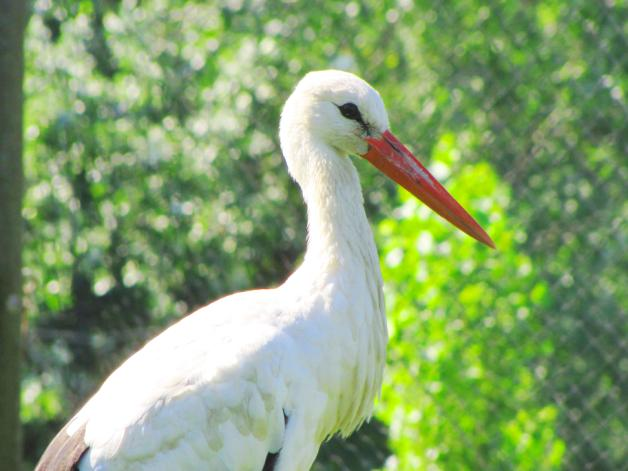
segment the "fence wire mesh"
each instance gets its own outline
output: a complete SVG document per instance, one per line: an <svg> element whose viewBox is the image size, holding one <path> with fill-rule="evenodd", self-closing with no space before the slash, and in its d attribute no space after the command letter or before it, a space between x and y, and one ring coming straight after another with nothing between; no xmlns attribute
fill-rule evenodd
<svg viewBox="0 0 628 471"><path fill-rule="evenodd" d="M446 163L452 175L471 166L477 170L469 192L493 188L493 175L506 196L498 201L505 227L485 210L488 226L511 234L491 263L513 257L496 278L451 260L451 278L435 289L451 294L445 320L464 326L440 333L440 325L424 317L441 315L416 293L428 293L429 280L399 281L386 239L387 217L403 205L393 187L359 163L388 283L391 323L417 335L393 332L388 380L374 419L348 439L334 438L322 447L314 469L518 469L628 470L628 227L628 107L625 100L628 81L628 8L624 1L522 2L335 2L306 6L288 2L214 2L37 1L28 31L26 169L30 183L24 210L27 232L24 277L28 324L22 410L27 465L32 465L56 430L124 357L177 318L227 292L279 283L294 266L304 247L305 218L300 197L284 171L275 131L281 105L298 78L311 68L350 67L378 87L385 98L397 134L413 140L414 151L432 161L460 153ZM468 313L469 298L479 285L481 318ZM455 370L475 366L475 373L461 376ZM410 372L411 384L404 382L401 367ZM414 341L417 350L403 350Z"/></svg>

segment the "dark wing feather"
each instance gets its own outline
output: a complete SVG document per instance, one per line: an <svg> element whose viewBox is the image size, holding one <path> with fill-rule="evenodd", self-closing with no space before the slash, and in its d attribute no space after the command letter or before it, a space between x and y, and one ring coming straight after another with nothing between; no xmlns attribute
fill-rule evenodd
<svg viewBox="0 0 628 471"><path fill-rule="evenodd" d="M268 453L266 457L264 465L262 471L274 471L279 455L279 452L275 453Z"/></svg>
<svg viewBox="0 0 628 471"><path fill-rule="evenodd" d="M85 443L84 439L85 431L85 424L83 424L71 437L67 432L68 425L64 426L62 430L56 435L46 449L34 471L77 471L79 462L82 457L89 448Z"/></svg>
<svg viewBox="0 0 628 471"><path fill-rule="evenodd" d="M266 457L263 467L262 471L274 471L278 460L281 449L280 448L277 452L273 453L269 452ZM288 417L285 412L283 412L284 418L284 426L287 427L288 421Z"/></svg>

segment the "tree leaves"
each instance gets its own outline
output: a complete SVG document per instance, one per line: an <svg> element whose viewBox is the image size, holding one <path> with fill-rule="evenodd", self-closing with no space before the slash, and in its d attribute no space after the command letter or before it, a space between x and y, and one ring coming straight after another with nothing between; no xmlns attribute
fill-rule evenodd
<svg viewBox="0 0 628 471"><path fill-rule="evenodd" d="M323 5L294 2L92 1L35 2L27 39L26 109L25 300L29 330L24 383L33 394L24 417L31 461L48 439L49 416L60 403L66 417L120 360L153 333L196 307L231 291L281 283L304 251L304 206L282 163L276 129L283 101L302 75L312 69L343 67L357 72L380 90L390 113L391 127L446 183L448 188L495 237L498 251L484 249L439 219L357 158L367 209L377 227L391 318L390 375L378 416L391 426L392 468L502 468L620 468L625 461L624 424L628 420L620 391L626 390L626 236L626 118L625 4L587 1L512 2L327 2ZM331 452L324 469L369 467L336 460ZM370 466L382 466L383 445Z"/></svg>

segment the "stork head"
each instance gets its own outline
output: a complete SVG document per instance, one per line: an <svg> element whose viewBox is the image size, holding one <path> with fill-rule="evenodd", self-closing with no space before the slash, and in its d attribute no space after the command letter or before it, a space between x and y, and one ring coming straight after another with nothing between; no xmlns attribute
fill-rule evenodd
<svg viewBox="0 0 628 471"><path fill-rule="evenodd" d="M378 92L357 76L343 71L328 70L312 72L306 75L299 83L284 107L280 128L283 131L289 121L291 129L296 125L307 130L314 137L332 146L344 154L363 154L367 152L369 145L365 139L370 135L380 134L388 128L388 117L382 100Z"/></svg>
<svg viewBox="0 0 628 471"><path fill-rule="evenodd" d="M280 126L280 139L286 156L295 153L285 147L292 145L301 146L302 142L295 142L295 137L302 139L309 136L315 141L333 147L340 154L352 154L361 156L422 201L441 216L475 239L494 248L494 242L473 218L445 189L404 145L390 132L387 112L379 93L367 83L351 73L333 70L310 72L301 80L284 106ZM291 173L295 173L294 162L288 161Z"/></svg>

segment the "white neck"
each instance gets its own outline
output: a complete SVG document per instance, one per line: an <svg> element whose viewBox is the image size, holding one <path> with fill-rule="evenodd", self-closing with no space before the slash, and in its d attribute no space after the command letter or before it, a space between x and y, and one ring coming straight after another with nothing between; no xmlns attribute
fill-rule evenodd
<svg viewBox="0 0 628 471"><path fill-rule="evenodd" d="M387 337L381 277L377 253L371 230L364 210L361 189L356 169L348 157L340 154L330 146L301 138L298 146L284 145L284 152L296 152L291 155L286 155L291 171L301 186L308 209L308 246L303 264L284 285L294 293L302 293L306 296L322 295L334 321L334 331L323 334L330 342L348 347L340 350L330 347L329 352L342 351L343 359L329 356L327 366L344 368L340 375L346 383L338 386L344 393L329 404L333 413L329 415L328 429L324 433L332 433L339 429L348 434L370 414L374 398L379 392L385 358L385 348ZM348 346L353 342L357 342L352 349Z"/></svg>
<svg viewBox="0 0 628 471"><path fill-rule="evenodd" d="M292 157L303 163L301 174L294 175L301 187L308 210L308 239L304 265L319 276L337 276L341 271L358 269L379 272L377 253L372 234L364 209L361 189L357 172L349 157L340 154L333 147L311 140L302 142L294 151L300 154Z"/></svg>

